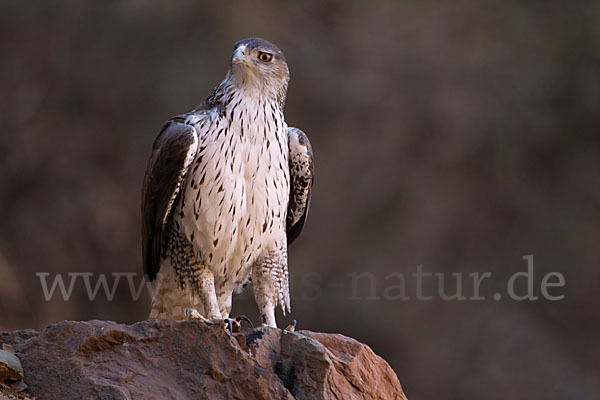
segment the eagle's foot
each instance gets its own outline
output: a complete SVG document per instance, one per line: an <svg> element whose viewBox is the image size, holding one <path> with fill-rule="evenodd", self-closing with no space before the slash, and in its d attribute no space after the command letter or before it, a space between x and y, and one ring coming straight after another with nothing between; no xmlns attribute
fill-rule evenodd
<svg viewBox="0 0 600 400"><path fill-rule="evenodd" d="M221 319L217 318L209 320L211 325L215 324L216 325L222 325L225 330L229 333L235 333L240 332L242 328L241 325L242 321L246 321L252 328L254 327L251 321L248 317L242 315L235 318L225 318Z"/></svg>
<svg viewBox="0 0 600 400"><path fill-rule="evenodd" d="M222 325L224 329L230 332L237 332L241 331L241 325L242 321L246 321L253 329L253 325L250 319L244 315L238 316L234 319L230 318L213 318L209 319L200 314L195 308L189 308L185 310L186 317L190 320L199 320L205 323L210 326L217 325Z"/></svg>
<svg viewBox="0 0 600 400"><path fill-rule="evenodd" d="M207 324L208 325L213 325L214 323L212 320L208 319L202 315L194 308L187 308L185 312L186 317L190 320L199 320Z"/></svg>

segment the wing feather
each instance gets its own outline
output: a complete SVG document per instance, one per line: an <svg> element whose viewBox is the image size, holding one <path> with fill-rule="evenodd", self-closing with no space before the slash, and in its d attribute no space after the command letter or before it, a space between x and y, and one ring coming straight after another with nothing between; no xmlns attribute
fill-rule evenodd
<svg viewBox="0 0 600 400"><path fill-rule="evenodd" d="M181 122L176 118L167 122L155 140L144 179L142 194L142 244L144 270L150 280L154 279L159 270L161 256L163 231L172 212L172 208L185 178L186 173L196 154L198 146L198 134L193 126Z"/></svg>
<svg viewBox="0 0 600 400"><path fill-rule="evenodd" d="M304 225L309 208L314 174L312 147L305 133L298 128L288 127L289 159L290 181L290 196L289 200L286 224L287 236L288 245L292 243L300 234Z"/></svg>

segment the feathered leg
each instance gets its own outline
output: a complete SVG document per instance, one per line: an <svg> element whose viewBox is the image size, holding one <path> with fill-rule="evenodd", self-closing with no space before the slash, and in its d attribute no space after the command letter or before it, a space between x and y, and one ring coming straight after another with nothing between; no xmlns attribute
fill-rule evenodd
<svg viewBox="0 0 600 400"><path fill-rule="evenodd" d="M252 275L252 280L255 294L255 298L261 313L267 325L276 328L275 309L278 303L281 304L284 315L291 310L290 306L287 261L287 251L285 242L274 250L267 251L258 259L253 268Z"/></svg>
<svg viewBox="0 0 600 400"><path fill-rule="evenodd" d="M214 282L214 277L211 271L204 266L198 265L194 269L194 276L193 280L194 284L194 291L197 293L204 310L204 316L194 308L186 309L186 315L190 318L203 320L203 321L208 323L215 322L221 322L222 318L217 299Z"/></svg>

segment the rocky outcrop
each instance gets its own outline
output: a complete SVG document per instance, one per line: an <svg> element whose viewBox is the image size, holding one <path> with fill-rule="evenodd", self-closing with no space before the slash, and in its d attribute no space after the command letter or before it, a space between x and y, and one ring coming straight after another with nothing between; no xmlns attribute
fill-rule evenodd
<svg viewBox="0 0 600 400"><path fill-rule="evenodd" d="M281 399L405 399L401 386L393 370L367 346L345 336L305 331L291 332L263 327L231 334L218 327L210 327L201 322L191 321L175 322L149 319L129 326L105 321L78 322L66 321L51 326L42 331L28 330L0 333L0 341L13 347L22 364L29 395L42 399Z"/></svg>

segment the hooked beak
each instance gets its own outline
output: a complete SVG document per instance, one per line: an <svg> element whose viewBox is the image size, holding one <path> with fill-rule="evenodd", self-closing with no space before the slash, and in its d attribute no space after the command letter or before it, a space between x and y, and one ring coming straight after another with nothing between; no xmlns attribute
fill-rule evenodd
<svg viewBox="0 0 600 400"><path fill-rule="evenodd" d="M244 64L248 64L248 63L245 57L245 52L246 46L244 45L240 45L235 51L233 54L232 59L232 65Z"/></svg>

